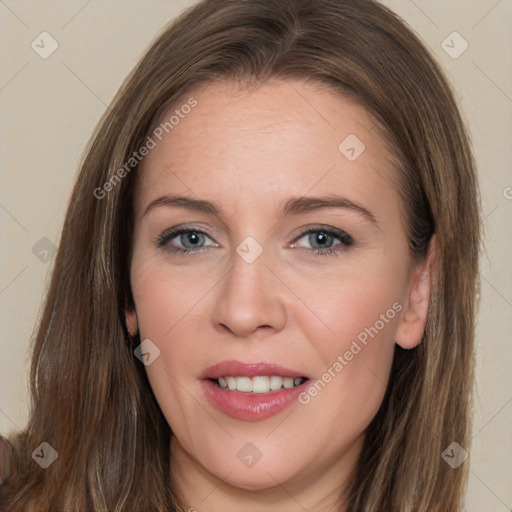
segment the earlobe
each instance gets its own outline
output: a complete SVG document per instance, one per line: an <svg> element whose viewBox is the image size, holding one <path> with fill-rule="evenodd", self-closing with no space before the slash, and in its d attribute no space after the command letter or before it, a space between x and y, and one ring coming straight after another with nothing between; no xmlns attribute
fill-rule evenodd
<svg viewBox="0 0 512 512"><path fill-rule="evenodd" d="M437 244L435 235L432 235L426 257L414 267L412 279L410 284L407 307L406 307L396 333L396 343L403 348L410 349L416 347L422 340L425 329L431 296L433 292L433 288L437 275Z"/></svg>
<svg viewBox="0 0 512 512"><path fill-rule="evenodd" d="M138 324L135 309L131 309L133 310L125 310L125 317L126 325L129 335L133 337L137 333L138 329Z"/></svg>

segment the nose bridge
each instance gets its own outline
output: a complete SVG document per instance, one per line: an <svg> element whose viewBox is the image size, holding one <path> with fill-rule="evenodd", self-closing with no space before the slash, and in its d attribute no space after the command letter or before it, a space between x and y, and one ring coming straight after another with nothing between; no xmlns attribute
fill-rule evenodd
<svg viewBox="0 0 512 512"><path fill-rule="evenodd" d="M223 325L238 336L246 336L264 325L279 330L285 325L286 317L283 303L280 299L280 289L279 284L269 269L271 265L272 251L263 247L254 237L248 236L235 248L231 260L231 264L223 283L215 306L214 317L214 323Z"/></svg>

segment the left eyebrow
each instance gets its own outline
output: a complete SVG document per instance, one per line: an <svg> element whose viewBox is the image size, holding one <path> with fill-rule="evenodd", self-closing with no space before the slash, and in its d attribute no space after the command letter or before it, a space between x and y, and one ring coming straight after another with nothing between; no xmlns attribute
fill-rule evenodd
<svg viewBox="0 0 512 512"><path fill-rule="evenodd" d="M378 226L377 220L374 213L360 204L339 195L327 195L329 196L315 197L292 197L286 202L283 208L283 214L298 214L311 212L326 208L340 208L352 210L360 214L372 223Z"/></svg>

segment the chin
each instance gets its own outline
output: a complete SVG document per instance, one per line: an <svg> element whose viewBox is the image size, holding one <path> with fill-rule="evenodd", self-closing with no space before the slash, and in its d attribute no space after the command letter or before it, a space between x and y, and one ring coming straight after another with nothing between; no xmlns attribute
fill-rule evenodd
<svg viewBox="0 0 512 512"><path fill-rule="evenodd" d="M259 462L254 468L220 468L220 471L216 472L216 476L223 481L224 484L241 490L259 492L272 489L283 484L294 476L287 471L281 471L277 468L270 469ZM225 474L230 474L226 479Z"/></svg>

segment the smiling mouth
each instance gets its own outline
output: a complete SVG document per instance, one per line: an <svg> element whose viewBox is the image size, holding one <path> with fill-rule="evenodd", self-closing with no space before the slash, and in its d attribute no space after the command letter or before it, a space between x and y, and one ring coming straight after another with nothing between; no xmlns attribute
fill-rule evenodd
<svg viewBox="0 0 512 512"><path fill-rule="evenodd" d="M306 377L296 377L268 376L262 376L249 377L247 376L227 376L208 379L223 389L249 394L266 394L276 392L285 389L292 389L301 385L309 379Z"/></svg>
<svg viewBox="0 0 512 512"><path fill-rule="evenodd" d="M245 362L234 360L219 363L205 370L200 377L203 391L208 402L216 409L226 415L238 420L253 422L261 421L281 412L295 403L300 393L312 383L311 378L304 375L303 370L289 368L276 364L265 362Z"/></svg>

